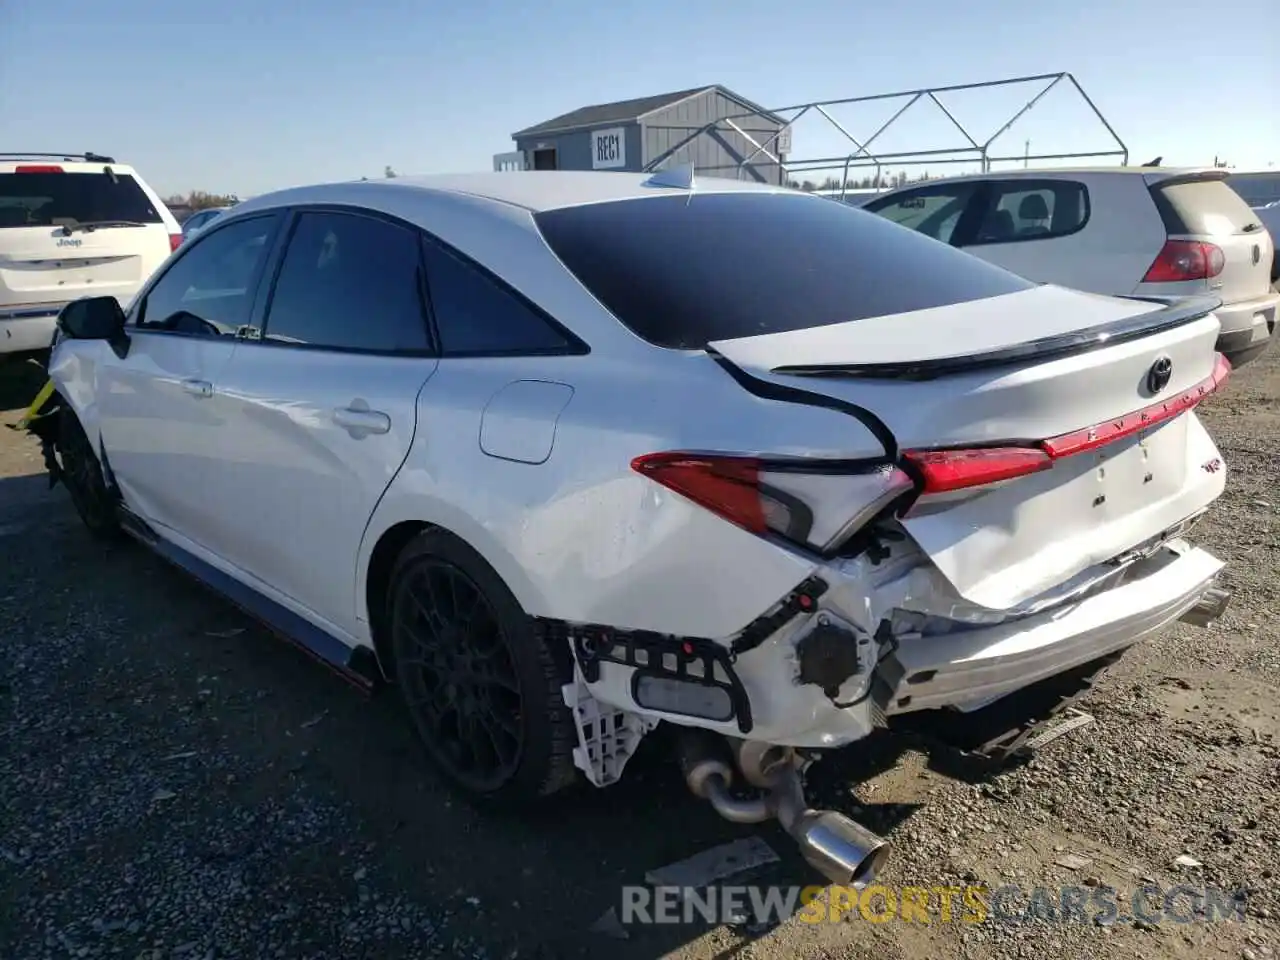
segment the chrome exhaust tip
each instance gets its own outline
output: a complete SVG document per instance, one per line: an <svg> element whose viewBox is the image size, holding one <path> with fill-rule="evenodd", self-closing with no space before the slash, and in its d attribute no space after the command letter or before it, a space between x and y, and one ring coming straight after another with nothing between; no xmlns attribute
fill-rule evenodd
<svg viewBox="0 0 1280 960"><path fill-rule="evenodd" d="M1205 627L1222 616L1230 602L1231 594L1229 590L1214 586L1207 589L1196 604L1183 614L1179 619L1194 626Z"/></svg>
<svg viewBox="0 0 1280 960"><path fill-rule="evenodd" d="M804 860L832 883L861 888L873 882L890 851L889 842L840 812L808 808L793 750L772 745L735 743L733 750L725 750L726 744L702 731L690 731L681 744L681 762L687 785L693 794L707 801L724 819L737 823L761 823L775 818L797 844ZM747 797L734 796L729 788L736 768L730 757L737 761L737 770L757 792Z"/></svg>
<svg viewBox="0 0 1280 960"><path fill-rule="evenodd" d="M852 819L836 811L808 810L797 819L788 832L796 840L807 863L834 883L862 889L873 882L891 851L888 842Z"/></svg>

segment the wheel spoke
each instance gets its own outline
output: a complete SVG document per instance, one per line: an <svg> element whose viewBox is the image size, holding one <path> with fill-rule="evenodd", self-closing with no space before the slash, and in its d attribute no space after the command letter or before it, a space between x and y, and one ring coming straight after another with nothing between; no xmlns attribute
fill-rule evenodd
<svg viewBox="0 0 1280 960"><path fill-rule="evenodd" d="M503 764L510 764L514 759L513 755L518 745L518 737L512 734L510 730L496 722L497 718L490 712L480 713L478 725L483 731L490 744L494 754L498 761Z"/></svg>

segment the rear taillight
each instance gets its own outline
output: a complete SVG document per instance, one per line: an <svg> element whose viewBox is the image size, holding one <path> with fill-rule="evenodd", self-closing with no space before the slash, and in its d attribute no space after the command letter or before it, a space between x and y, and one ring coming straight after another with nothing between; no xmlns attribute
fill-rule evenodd
<svg viewBox="0 0 1280 960"><path fill-rule="evenodd" d="M931 450L907 450L902 455L905 467L917 477L919 493L923 496L981 487L1036 473L1051 467L1055 461L1094 450L1167 421L1192 408L1221 387L1231 372L1230 362L1218 353L1212 374L1192 387L1168 399L1128 414L1072 432L1025 445Z"/></svg>
<svg viewBox="0 0 1280 960"><path fill-rule="evenodd" d="M912 490L912 479L895 466L883 464L860 470L850 470L847 465L811 460L773 460L723 455L705 455L682 452L661 452L634 458L631 468L753 534L774 534L821 552L832 551L900 496Z"/></svg>
<svg viewBox="0 0 1280 960"><path fill-rule="evenodd" d="M179 233L177 234L169 234L169 239L171 252L176 251L183 241L183 235Z"/></svg>
<svg viewBox="0 0 1280 960"><path fill-rule="evenodd" d="M999 447L949 450L905 451L902 457L915 471L919 477L921 494L926 495L989 485L1050 468L1052 464L1051 456L1042 449L1017 447Z"/></svg>
<svg viewBox="0 0 1280 960"><path fill-rule="evenodd" d="M1091 427L1039 441L988 447L904 450L901 455L901 467L883 463L861 468L842 462L798 459L789 460L682 452L662 452L637 457L631 462L632 469L752 533L776 535L827 555L841 547L857 531L890 509L914 508L920 499L963 491L978 493L985 488L1050 469L1057 460L1083 453L1153 427L1189 410L1218 389L1228 377L1232 366L1219 354L1212 374L1196 385L1159 403ZM917 498L908 504L912 490Z"/></svg>
<svg viewBox="0 0 1280 960"><path fill-rule="evenodd" d="M1169 239L1143 277L1143 283L1165 283L1208 279L1220 275L1225 265L1225 256L1222 250L1214 244L1196 241Z"/></svg>
<svg viewBox="0 0 1280 960"><path fill-rule="evenodd" d="M18 173L37 174L64 173L64 168L58 165L16 165L14 172Z"/></svg>

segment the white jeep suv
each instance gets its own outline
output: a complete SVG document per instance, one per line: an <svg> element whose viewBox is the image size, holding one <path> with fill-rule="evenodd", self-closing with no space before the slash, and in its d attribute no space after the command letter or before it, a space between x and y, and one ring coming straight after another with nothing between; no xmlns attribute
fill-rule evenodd
<svg viewBox="0 0 1280 960"><path fill-rule="evenodd" d="M1027 169L963 176L913 185L875 197L861 206L1030 279L1107 295L1169 298L1209 294L1223 301L1215 312L1222 325L1217 347L1237 368L1262 354L1274 333L1280 296L1271 289L1274 254L1274 240L1258 216L1227 183L1228 170L1192 170L1146 167L1106 167L1062 170Z"/></svg>
<svg viewBox="0 0 1280 960"><path fill-rule="evenodd" d="M40 350L51 346L57 314L64 304L83 296L112 295L126 308L140 287L181 241L181 228L160 198L131 167L116 163L113 158L90 153L80 155L0 154L0 354Z"/></svg>

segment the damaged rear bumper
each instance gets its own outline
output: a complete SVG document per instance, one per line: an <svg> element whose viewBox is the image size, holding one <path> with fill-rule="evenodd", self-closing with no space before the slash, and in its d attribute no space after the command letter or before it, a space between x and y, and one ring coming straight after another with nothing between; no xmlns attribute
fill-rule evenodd
<svg viewBox="0 0 1280 960"><path fill-rule="evenodd" d="M885 714L945 707L975 709L1011 692L1132 645L1180 618L1193 616L1202 626L1225 606L1226 592L1215 585L1224 564L1205 551L1177 540L1146 562L1144 575L1073 605L1068 611L1056 610L1008 624L940 636L904 638L881 665L875 698Z"/></svg>
<svg viewBox="0 0 1280 960"><path fill-rule="evenodd" d="M1224 563L1181 539L1173 539L1129 567L1121 584L1012 621L982 626L957 624L948 633L889 631L890 613L904 594L907 575L891 575L870 586L865 567L837 562L820 570L821 591L796 592L791 608L766 625L768 634L735 653L738 643L726 640L666 638L557 623L554 632L564 631L593 698L645 717L785 746L822 749L844 746L888 724L894 715L941 708L973 711L1043 680L1113 656L1181 618L1202 625L1222 612L1228 594L1216 584ZM662 675L671 693L665 710L642 694L644 677ZM698 701L701 716L675 706Z"/></svg>

